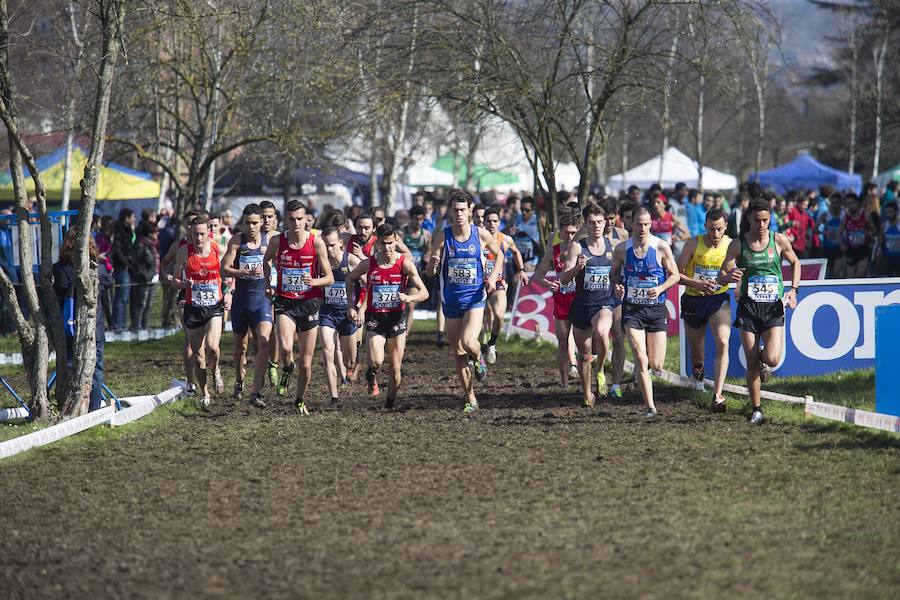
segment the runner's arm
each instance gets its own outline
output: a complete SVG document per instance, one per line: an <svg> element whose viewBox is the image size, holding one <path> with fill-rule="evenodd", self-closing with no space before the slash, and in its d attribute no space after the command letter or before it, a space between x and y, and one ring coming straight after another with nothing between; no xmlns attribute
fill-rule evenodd
<svg viewBox="0 0 900 600"><path fill-rule="evenodd" d="M527 275L525 274L524 261L522 256L516 245L510 242L509 248L512 253L514 263L516 267L516 275L522 284L527 283L528 279ZM544 255L553 254L552 253L545 253ZM543 262L543 255L541 258L541 262Z"/></svg>
<svg viewBox="0 0 900 600"><path fill-rule="evenodd" d="M309 285L316 286L326 286L334 283L334 277L330 261L327 254L327 248L321 236L314 237L314 247L320 267L322 272L322 276L317 278L313 278Z"/></svg>
<svg viewBox="0 0 900 600"><path fill-rule="evenodd" d="M732 283L739 285L741 281L743 273L742 269L737 268L736 261L740 253L741 245L740 237L731 241L721 268L717 277L717 282L722 285L726 285Z"/></svg>
<svg viewBox="0 0 900 600"><path fill-rule="evenodd" d="M443 230L436 230L431 240L429 260L427 270L427 274L431 277L436 276L442 255L444 236Z"/></svg>
<svg viewBox="0 0 900 600"><path fill-rule="evenodd" d="M178 251L180 247L180 240L175 240L171 245L165 256L161 259L160 270L165 271L168 266L175 260Z"/></svg>
<svg viewBox="0 0 900 600"><path fill-rule="evenodd" d="M532 275L531 280L541 286L548 289L553 289L553 282L546 279L546 274L550 269L552 258L552 251L545 253ZM556 277L560 277L558 273Z"/></svg>
<svg viewBox="0 0 900 600"><path fill-rule="evenodd" d="M569 244L566 250L566 254L565 271L558 275L561 284L567 284L577 277L578 273L582 271L586 263L586 258L580 250L581 246L573 242Z"/></svg>
<svg viewBox="0 0 900 600"><path fill-rule="evenodd" d="M662 244L657 248L662 248L661 258L662 265L668 273L668 277L658 288L658 296L679 283L681 276L678 266L674 258L673 252L671 248L668 244Z"/></svg>
<svg viewBox="0 0 900 600"><path fill-rule="evenodd" d="M495 258L492 273L487 276L486 281L491 283L490 289L495 289L497 280L503 272L503 265L505 258L503 250L492 235L485 229L478 227L478 231L481 242Z"/></svg>
<svg viewBox="0 0 900 600"><path fill-rule="evenodd" d="M413 259L413 256L408 246L401 240L398 234L397 239L396 248L400 253L406 256L411 259Z"/></svg>
<svg viewBox="0 0 900 600"><path fill-rule="evenodd" d="M625 244L619 244L614 248L610 273L610 277L612 289L617 297L622 298L624 295L624 284L620 278L625 257Z"/></svg>
<svg viewBox="0 0 900 600"><path fill-rule="evenodd" d="M845 242L845 237L846 219L841 219L840 227L839 227L837 236L840 247L842 252L847 252L848 246Z"/></svg>
<svg viewBox="0 0 900 600"><path fill-rule="evenodd" d="M797 299L797 291L801 276L801 264L789 240L784 236L780 234L775 234L775 239L776 245L781 251L781 259L786 260L790 263L792 270L792 276L791 289L785 293L784 297L789 307L792 308L796 307Z"/></svg>
<svg viewBox="0 0 900 600"><path fill-rule="evenodd" d="M167 275L167 280L173 283L176 287L187 288L191 285L189 279L182 279L183 272L185 263L187 259L187 246L183 246L177 251L174 263L173 275Z"/></svg>
<svg viewBox="0 0 900 600"><path fill-rule="evenodd" d="M271 279L272 265L280 244L280 233L279 236L274 236L269 240L263 262L264 276L267 286L270 286Z"/></svg>
<svg viewBox="0 0 900 600"><path fill-rule="evenodd" d="M700 280L693 279L687 272L687 265L695 252L698 245L697 238L691 238L686 242L680 255L677 261L678 269L680 273L680 284L708 293L710 286ZM712 286L717 288L719 286Z"/></svg>
<svg viewBox="0 0 900 600"><path fill-rule="evenodd" d="M249 274L249 272L245 272L238 268L233 267L239 246L240 238L235 236L229 240L226 251L222 257L220 270L223 278L234 277L240 278Z"/></svg>
<svg viewBox="0 0 900 600"><path fill-rule="evenodd" d="M413 261L404 260L402 267L404 273L407 277L407 281L411 283L411 287L416 290L414 294L401 293L399 297L402 302L422 302L428 299L429 295L427 288L424 284Z"/></svg>

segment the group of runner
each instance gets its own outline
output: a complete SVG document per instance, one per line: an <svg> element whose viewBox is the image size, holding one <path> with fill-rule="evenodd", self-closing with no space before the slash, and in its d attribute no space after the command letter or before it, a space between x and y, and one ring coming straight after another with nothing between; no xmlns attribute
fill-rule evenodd
<svg viewBox="0 0 900 600"><path fill-rule="evenodd" d="M224 392L219 367L219 343L226 306L223 280L235 280L230 306L235 342L236 396L242 395L247 351L252 336L256 341L255 371L249 404L264 408L263 386L267 378L279 396L287 395L294 372L298 375L294 401L300 414L308 413L306 397L317 339L321 344L330 407L339 407L339 389L355 381L360 370L359 346L366 340L366 386L371 397L379 396L378 371L387 362L388 380L385 408L394 408L401 382L402 361L413 307L430 296L421 274L435 279L446 336L465 401L464 412L475 413L479 406L474 384L485 380L489 365L497 360L496 343L506 313L505 261L511 256L519 283L527 283L522 257L509 237L499 230L500 217L496 209L475 207L471 195L459 190L450 193L444 222L429 234L422 229L423 212L412 210L410 225L402 232L385 222L383 211L358 215L352 236L344 215L336 215L322 232L312 229L305 205L294 199L285 206L283 231L277 232L275 206L248 204L242 215L243 230L230 239L224 252L210 234L208 214L191 215L187 235L176 251L169 283L184 290L183 324L186 331L185 367L189 383L197 383L202 408L211 405L207 371L212 372L216 393ZM578 376L585 406L593 406L600 395L620 398L627 338L635 360L635 381L641 393L646 418L657 416L651 374L663 368L666 345L666 295L680 283L687 289L681 303L696 380L705 380L704 340L709 327L716 345L711 410L724 412L723 384L727 367L731 320L728 284L734 283L739 297L735 320L747 360L747 380L753 407L751 423L761 423L760 384L780 359L784 342L784 309L795 305L800 263L786 237L769 229L770 207L762 198L747 208L739 240L725 236L725 216L717 209L706 213L706 232L687 241L677 261L669 244L651 234L651 211L636 203L586 205L581 211L563 207L551 251L546 252L531 278L553 291L561 383ZM793 266L792 288L785 293L781 264L783 258ZM611 386L607 385L604 362L612 349Z"/></svg>

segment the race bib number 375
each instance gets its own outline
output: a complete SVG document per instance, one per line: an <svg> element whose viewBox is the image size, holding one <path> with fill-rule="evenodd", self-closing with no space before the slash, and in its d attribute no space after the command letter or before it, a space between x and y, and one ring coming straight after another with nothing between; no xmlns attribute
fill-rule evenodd
<svg viewBox="0 0 900 600"><path fill-rule="evenodd" d="M284 268L282 271L282 287L283 291L288 292L298 293L307 291L312 287L302 282L305 276L310 275L311 270L308 266L304 268Z"/></svg>

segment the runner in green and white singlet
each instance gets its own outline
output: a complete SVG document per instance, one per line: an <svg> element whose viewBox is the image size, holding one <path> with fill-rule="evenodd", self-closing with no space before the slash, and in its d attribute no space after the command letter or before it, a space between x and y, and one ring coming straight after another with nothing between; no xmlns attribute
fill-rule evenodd
<svg viewBox="0 0 900 600"><path fill-rule="evenodd" d="M732 240L717 279L720 284L735 283L739 286L740 296L734 325L739 329L747 364L746 379L753 405L750 423L762 424L760 386L768 377L770 369L778 364L784 347L785 307L795 308L797 300L796 291L800 277L800 262L786 236L769 231L770 211L768 201L756 199L747 207L739 238ZM792 268L792 288L785 294L781 266L782 259L789 261Z"/></svg>

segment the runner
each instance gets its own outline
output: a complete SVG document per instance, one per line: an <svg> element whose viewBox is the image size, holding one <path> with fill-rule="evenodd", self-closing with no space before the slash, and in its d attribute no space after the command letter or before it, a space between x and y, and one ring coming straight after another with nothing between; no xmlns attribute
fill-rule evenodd
<svg viewBox="0 0 900 600"><path fill-rule="evenodd" d="M413 206L410 211L410 223L403 229L403 242L410 250L416 268L419 273L424 273L427 265L431 236L423 227L425 216L424 208L420 206ZM416 302L408 302L408 313L407 336L412 332Z"/></svg>
<svg viewBox="0 0 900 600"><path fill-rule="evenodd" d="M624 377L624 366L626 358L625 337L625 332L622 326L622 300L614 294L615 306L613 313L613 323L611 328L612 348L611 373L611 384L609 390L609 397L616 399L622 399L621 385ZM615 199L610 198L607 207L607 215L614 215L617 211L622 227L616 226L614 220L610 218L607 219L607 236L614 248L622 242L629 238L632 227L632 212L639 205L627 200L617 207Z"/></svg>
<svg viewBox="0 0 900 600"><path fill-rule="evenodd" d="M201 214L194 219L191 228L191 242L179 249L176 256L174 272L179 276L168 275L168 280L186 291L183 321L191 351L192 370L198 382L201 395L200 406L204 411L210 407L210 396L208 385L207 366L214 372L218 372L219 344L222 328L223 305L222 284L220 273L220 256L218 248L209 235L209 217ZM221 381L216 381L216 393L222 393Z"/></svg>
<svg viewBox="0 0 900 600"><path fill-rule="evenodd" d="M338 377L341 371L339 361L342 360L347 376L341 383L341 387L346 387L351 380L355 380L354 370L357 362L356 323L347 316L348 298L355 304L357 295L355 286L347 286L346 277L361 261L357 256L350 253L345 247L338 230L333 227L327 227L322 234L334 276L334 282L324 288L324 301L320 310L319 331L326 376L326 381L331 397L331 408L339 408L338 387Z"/></svg>
<svg viewBox="0 0 900 600"><path fill-rule="evenodd" d="M706 213L705 225L706 233L688 240L678 260L678 265L681 276L680 282L686 289L681 298L681 316L684 321L693 367L693 378L702 384L705 378L704 363L706 329L709 324L716 346L714 373L714 393L710 409L714 412L726 412L726 405L722 390L728 366L728 352L731 329L731 316L728 286L718 284L716 280L731 240L725 233L726 223L724 214L718 209L712 209Z"/></svg>
<svg viewBox="0 0 900 600"><path fill-rule="evenodd" d="M635 378L643 397L645 408L644 416L650 418L655 417L657 413L654 401L650 370L657 371L662 370L665 357L667 338L666 328L667 310L665 304L667 290L678 283L680 275L669 244L650 234L651 216L647 208L642 206L634 209L632 216L632 236L626 243L617 245L613 253L612 276L617 295L623 295L622 323L635 360Z"/></svg>
<svg viewBox="0 0 900 600"><path fill-rule="evenodd" d="M248 403L263 409L266 405L260 393L265 379L273 321L271 303L266 295L267 285L264 276L263 260L268 243L268 235L261 232L262 212L258 204L249 204L243 210L242 221L245 231L231 237L221 267L223 277L230 277L236 280L231 313L232 330L234 334L234 362L236 373L234 395L240 399L244 384L246 355L251 330L256 332L257 348L252 392Z"/></svg>
<svg viewBox="0 0 900 600"><path fill-rule="evenodd" d="M399 237L391 224L382 223L377 229L376 255L360 262L347 277L347 285L350 289L365 275L368 289L366 309L362 311L362 304L352 303L347 308L347 317L360 326L365 316L367 335L367 352L368 366L366 377L369 395L375 398L379 393L377 374L387 351L390 376L385 408L390 410L394 407L401 378L401 369L406 339L406 302L422 302L428 298L428 292L412 261L397 250Z"/></svg>
<svg viewBox="0 0 900 600"><path fill-rule="evenodd" d="M507 308L507 287L502 270L494 289L488 289L488 309L485 313L484 329L489 338L481 349L485 356L487 364L496 364L496 342L504 322ZM521 255L510 237L499 230L500 220L499 212L493 207L484 211L483 220L485 229L494 237L504 256L504 261L507 252L511 253L516 270L515 275L520 285L527 284L528 278L524 272L524 265ZM496 256L484 247L485 264L484 268L485 272L492 272Z"/></svg>
<svg viewBox="0 0 900 600"><path fill-rule="evenodd" d="M571 334L570 307L574 299L577 285L574 280L563 286L558 279L565 270L565 250L579 232L581 225L581 217L575 213L568 213L561 216L559 221L558 242L545 254L532 277L532 281L552 291L554 306L554 330L558 341L557 352L557 359L562 386L568 386L570 377L575 378L579 373L576 363L575 341L570 342ZM557 277L552 281L546 279L546 275L552 266Z"/></svg>
<svg viewBox="0 0 900 600"><path fill-rule="evenodd" d="M266 236L268 240L274 239L279 234L279 225L280 217L273 203L269 201L263 201L259 204L261 211L262 221L261 234ZM280 359L280 345L276 339L275 343L269 343L269 353L267 371L269 382L273 388L276 388L279 380L278 367L278 363ZM277 285L277 272L273 269L270 270L269 289L274 289ZM273 323L275 319L274 303L271 308Z"/></svg>
<svg viewBox="0 0 900 600"><path fill-rule="evenodd" d="M776 366L781 358L784 345L785 306L796 307L796 290L800 280L801 270L800 262L786 236L769 231L770 210L769 203L762 199L753 199L745 211L740 238L731 240L723 265L716 278L720 284L734 283L740 286L740 294L734 326L739 328L747 365L746 378L753 407L749 423L757 425L762 424L764 419L761 409L760 384L768 379L770 368ZM792 289L784 293L781 259L789 260L792 270ZM764 347L760 349L761 340Z"/></svg>
<svg viewBox="0 0 900 600"><path fill-rule="evenodd" d="M878 247L881 258L880 271L882 277L895 277L900 276L900 219L898 219L898 203L893 201L885 204L882 229Z"/></svg>
<svg viewBox="0 0 900 600"><path fill-rule="evenodd" d="M309 414L304 398L311 375L319 317L320 300L323 295L322 287L335 283L325 244L321 239L305 229L305 206L298 200L291 200L286 207L286 230L269 243L264 259L267 279L273 262L277 273L277 285L274 293L276 322L283 370L276 391L277 395L285 395L296 364L292 360L292 347L296 336L298 340L298 351L300 364L295 402L300 414Z"/></svg>
<svg viewBox="0 0 900 600"><path fill-rule="evenodd" d="M485 288L494 290L498 278L503 268L503 255L492 234L471 224L472 196L461 190L453 190L448 199L449 225L435 231L432 241L429 274L440 273L440 288L448 338L455 358L455 367L467 401L463 412L472 413L478 409L469 363L471 363L476 379L483 382L487 373L487 366L477 341L482 328L485 299ZM497 258L492 272L485 276L482 247L487 247Z"/></svg>
<svg viewBox="0 0 900 600"><path fill-rule="evenodd" d="M845 269L843 253L841 246L841 230L843 207L843 196L838 192L833 192L830 197L828 211L819 218L819 228L823 233L823 245L824 255L827 260L826 277L831 278L843 277Z"/></svg>
<svg viewBox="0 0 900 600"><path fill-rule="evenodd" d="M846 278L852 278L866 277L872 243L875 237L872 224L864 210L857 195L851 192L844 195L846 213L839 234L846 262Z"/></svg>
<svg viewBox="0 0 900 600"><path fill-rule="evenodd" d="M606 224L606 208L590 203L582 212L586 227L587 238L568 245L565 256L565 270L560 277L560 285L566 285L574 280L576 284L575 298L572 303L569 314L578 351L579 371L585 406L594 406L595 398L591 388L593 380L592 367L596 343L598 395L605 395L606 391L604 369L615 302L611 285L610 272L612 264L613 246L605 236Z"/></svg>

